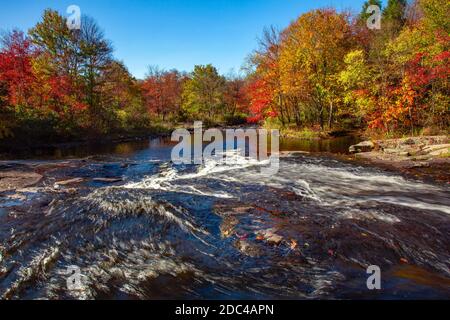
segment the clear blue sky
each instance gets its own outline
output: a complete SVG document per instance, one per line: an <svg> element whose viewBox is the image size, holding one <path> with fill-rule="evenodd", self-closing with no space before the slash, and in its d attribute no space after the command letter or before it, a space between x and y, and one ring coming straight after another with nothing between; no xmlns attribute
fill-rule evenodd
<svg viewBox="0 0 450 320"><path fill-rule="evenodd" d="M194 65L212 63L224 74L233 69L238 72L246 57L257 45L256 39L260 36L264 27L272 25L283 28L299 15L312 9L332 6L340 10L349 9L359 13L364 0L108 0L0 0L0 29L9 30L16 28L27 30L40 20L44 8L53 8L66 16L66 8L73 3L81 8L82 13L94 17L104 31L107 38L112 41L117 59L124 61L132 74L138 78L143 78L149 65L157 65L165 69L176 68L183 71L191 71Z"/></svg>

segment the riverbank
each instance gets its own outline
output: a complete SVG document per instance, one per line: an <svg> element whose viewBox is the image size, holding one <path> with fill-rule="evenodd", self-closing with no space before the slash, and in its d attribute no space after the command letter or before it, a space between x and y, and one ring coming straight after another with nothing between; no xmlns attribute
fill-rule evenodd
<svg viewBox="0 0 450 320"><path fill-rule="evenodd" d="M327 130L320 129L320 127L305 127L299 128L295 126L288 126L284 127L279 125L275 125L270 123L265 123L261 128L268 130L279 130L281 138L292 139L306 139L317 140L335 138L349 136L361 136L363 135L359 130L351 129L353 130L347 129L339 128Z"/></svg>
<svg viewBox="0 0 450 320"><path fill-rule="evenodd" d="M415 176L443 182L450 183L450 140L448 136L428 136L381 140L368 140L352 146L348 150L352 153L355 160L360 161L381 167Z"/></svg>

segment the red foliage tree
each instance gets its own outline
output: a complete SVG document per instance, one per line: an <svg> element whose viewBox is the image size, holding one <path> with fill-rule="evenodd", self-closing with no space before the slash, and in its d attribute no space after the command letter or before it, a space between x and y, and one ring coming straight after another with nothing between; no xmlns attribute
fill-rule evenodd
<svg viewBox="0 0 450 320"><path fill-rule="evenodd" d="M249 83L247 89L247 93L249 97L250 102L249 109L250 116L247 121L250 123L257 123L263 120L267 117L273 117L277 114L271 109L272 95L270 88L265 81L261 79L257 79Z"/></svg>
<svg viewBox="0 0 450 320"><path fill-rule="evenodd" d="M149 112L161 115L164 121L169 114L175 113L179 110L181 102L182 85L184 78L178 71L167 71L169 72L155 70L151 72L149 76L144 81L141 86L143 97Z"/></svg>
<svg viewBox="0 0 450 320"><path fill-rule="evenodd" d="M6 102L12 105L26 105L32 93L32 84L35 79L32 69L32 59L35 53L29 39L21 31L14 31L4 36L1 42L2 48L0 51L0 82L2 82L6 88L7 92Z"/></svg>

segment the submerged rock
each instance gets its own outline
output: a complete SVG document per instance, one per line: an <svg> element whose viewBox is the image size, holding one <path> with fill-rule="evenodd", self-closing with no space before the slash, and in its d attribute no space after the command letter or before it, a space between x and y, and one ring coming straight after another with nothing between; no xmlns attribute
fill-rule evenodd
<svg viewBox="0 0 450 320"><path fill-rule="evenodd" d="M10 191L13 190L20 189L36 185L44 177L39 174L34 172L12 171L5 171L0 173L0 192Z"/></svg>

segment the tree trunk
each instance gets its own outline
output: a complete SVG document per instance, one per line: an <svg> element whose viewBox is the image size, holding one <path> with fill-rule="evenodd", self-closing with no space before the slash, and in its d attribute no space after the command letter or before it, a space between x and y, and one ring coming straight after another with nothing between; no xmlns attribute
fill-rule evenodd
<svg viewBox="0 0 450 320"><path fill-rule="evenodd" d="M330 102L329 120L328 126L330 130L332 128L333 112L333 102Z"/></svg>

